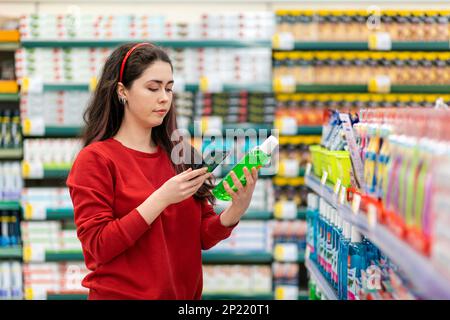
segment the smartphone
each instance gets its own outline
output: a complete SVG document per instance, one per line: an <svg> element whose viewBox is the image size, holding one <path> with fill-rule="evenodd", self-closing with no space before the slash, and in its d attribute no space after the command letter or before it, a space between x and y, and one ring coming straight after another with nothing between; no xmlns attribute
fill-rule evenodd
<svg viewBox="0 0 450 320"><path fill-rule="evenodd" d="M213 150L202 160L202 164L200 164L194 165L194 169L198 169L203 167L207 167L208 168L207 172L211 172L220 164L225 160L230 153L230 151L217 150Z"/></svg>

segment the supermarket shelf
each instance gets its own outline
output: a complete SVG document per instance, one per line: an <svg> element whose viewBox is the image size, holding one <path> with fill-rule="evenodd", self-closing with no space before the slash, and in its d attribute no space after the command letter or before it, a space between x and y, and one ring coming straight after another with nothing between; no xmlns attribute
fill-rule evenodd
<svg viewBox="0 0 450 320"><path fill-rule="evenodd" d="M242 216L242 220L269 220L271 219L273 215L271 211L248 211Z"/></svg>
<svg viewBox="0 0 450 320"><path fill-rule="evenodd" d="M202 300L273 300L275 295L271 292L267 293L230 293L223 292L219 293L204 293L202 296Z"/></svg>
<svg viewBox="0 0 450 320"><path fill-rule="evenodd" d="M374 243L383 252L407 275L409 280L414 284L417 289L419 295L427 299L450 299L450 280L443 276L435 266L431 263L429 259L414 249L406 242L399 238L391 232L385 226L378 224L370 225L366 216L362 213L354 214L350 206L347 204L342 205L338 203L332 187L330 185L322 186L318 178L313 176L306 176L306 183L312 190L321 196L331 205L337 209L342 218L358 228L360 232ZM416 276L420 273L420 277Z"/></svg>
<svg viewBox="0 0 450 320"><path fill-rule="evenodd" d="M57 251L51 250L47 250L45 254L45 261L48 262L70 261L84 261L84 257L82 251L77 250Z"/></svg>
<svg viewBox="0 0 450 320"><path fill-rule="evenodd" d="M24 176L23 178L27 180L33 180L52 179L62 179L67 178L71 168L69 167L63 166L65 167L60 167L48 166L44 165L44 169L43 176L41 177L30 177Z"/></svg>
<svg viewBox="0 0 450 320"><path fill-rule="evenodd" d="M365 93L369 92L367 85L318 85L313 84L309 85L296 85L296 92L313 93L325 93L329 92L354 93ZM446 85L392 85L390 92L393 93L450 93L450 86Z"/></svg>
<svg viewBox="0 0 450 320"><path fill-rule="evenodd" d="M47 126L46 125L44 134L36 137L76 137L80 135L82 131L82 127L76 126ZM35 136L35 135L28 134L24 133L24 136L28 137Z"/></svg>
<svg viewBox="0 0 450 320"><path fill-rule="evenodd" d="M0 149L0 160L11 159L21 159L23 156L23 150L21 149Z"/></svg>
<svg viewBox="0 0 450 320"><path fill-rule="evenodd" d="M20 210L21 207L20 202L16 201L0 201L0 210Z"/></svg>
<svg viewBox="0 0 450 320"><path fill-rule="evenodd" d="M55 293L51 292L53 293L47 293L47 300L87 300L88 298L88 294L82 293Z"/></svg>
<svg viewBox="0 0 450 320"><path fill-rule="evenodd" d="M178 4L212 4L210 3L219 4L242 4L242 0L164 0L131 0L127 3L134 4L144 3L149 4L163 4L167 3ZM305 5L330 4L344 4L361 5L365 6L374 4L374 0L358 0L355 4L355 0L302 0L300 4ZM245 4L254 4L261 5L263 4L272 6L273 5L298 4L300 0L247 0ZM2 3L29 3L33 4L50 3L60 3L60 0L2 0ZM376 3L399 4L410 4L414 3L419 4L423 4L425 0L376 0ZM89 3L109 3L107 4L116 3L123 4L123 0L73 0L70 2L78 4ZM442 4L443 0L428 0L427 3Z"/></svg>
<svg viewBox="0 0 450 320"><path fill-rule="evenodd" d="M16 93L0 93L0 102L18 102L19 100L19 95Z"/></svg>
<svg viewBox="0 0 450 320"><path fill-rule="evenodd" d="M0 95L4 95L5 94L10 95L8 94L17 95L18 93L18 85L16 81L17 80L0 80Z"/></svg>
<svg viewBox="0 0 450 320"><path fill-rule="evenodd" d="M259 92L272 92L272 87L271 83L267 83L263 83L247 84L223 84L223 92L234 92L238 91ZM43 85L43 92L52 91L89 91L90 87L88 83L68 83L50 84L48 83ZM185 91L195 92L200 90L199 84L185 84Z"/></svg>
<svg viewBox="0 0 450 320"><path fill-rule="evenodd" d="M304 41L300 42L294 42L294 50L370 50L369 46L367 42L315 42ZM449 51L449 42L392 42L392 50L431 51ZM278 49L274 49L277 50L282 51L284 50Z"/></svg>
<svg viewBox="0 0 450 320"><path fill-rule="evenodd" d="M337 295L335 291L324 277L316 266L315 263L308 259L305 262L306 268L307 268L309 272L311 277L313 278L320 290L325 296L328 300L336 300L338 299Z"/></svg>
<svg viewBox="0 0 450 320"><path fill-rule="evenodd" d="M252 41L230 40L189 39L169 40L150 40L151 42L161 47L182 48L253 48L258 47L271 48L271 40L256 40ZM82 48L91 47L116 47L130 41L130 39L99 40L95 39L91 40L70 40L45 39L41 40L23 40L21 43L24 48L51 48L58 47L63 48L84 47ZM133 42L142 42L149 41L148 39L132 39Z"/></svg>
<svg viewBox="0 0 450 320"><path fill-rule="evenodd" d="M50 208L46 210L46 219L49 220L69 220L74 218L74 212L73 208Z"/></svg>
<svg viewBox="0 0 450 320"><path fill-rule="evenodd" d="M269 131L273 129L272 125L268 124L241 123L237 124L224 124L221 131L222 135L226 137L227 129L234 136L235 133L243 136L247 134L248 136L253 132L244 132L247 130L255 130L258 135L260 130L267 130ZM198 136L202 134L202 132L197 132L191 123L188 128L189 134L193 136ZM203 133L203 135L207 136L211 136L217 134L217 132L209 131L210 132ZM240 132L239 131L235 132L231 130L244 130ZM267 131L267 135L271 134Z"/></svg>
<svg viewBox="0 0 450 320"><path fill-rule="evenodd" d="M0 259L21 259L22 257L22 247L20 246L14 246L12 247L0 247Z"/></svg>
<svg viewBox="0 0 450 320"><path fill-rule="evenodd" d="M236 251L225 252L221 251L203 251L202 254L203 259L203 263L207 264L224 263L264 263L271 263L273 260L273 254L270 252L260 251L242 250L238 252Z"/></svg>

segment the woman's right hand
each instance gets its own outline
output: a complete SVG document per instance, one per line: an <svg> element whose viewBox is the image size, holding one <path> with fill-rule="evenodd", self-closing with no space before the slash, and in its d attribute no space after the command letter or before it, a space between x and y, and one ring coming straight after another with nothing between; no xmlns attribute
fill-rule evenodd
<svg viewBox="0 0 450 320"><path fill-rule="evenodd" d="M191 168L173 177L164 183L160 188L155 191L157 199L167 206L173 204L180 202L188 198L196 193L198 189L202 186L206 179L210 177L212 174L207 172L207 168L205 167L200 169L192 170Z"/></svg>

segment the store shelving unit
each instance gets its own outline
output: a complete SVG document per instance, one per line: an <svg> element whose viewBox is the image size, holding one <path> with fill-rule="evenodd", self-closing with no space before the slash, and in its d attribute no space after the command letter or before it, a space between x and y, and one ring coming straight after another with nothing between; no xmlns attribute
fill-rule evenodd
<svg viewBox="0 0 450 320"><path fill-rule="evenodd" d="M321 273L317 267L315 263L310 260L306 259L305 264L311 276L315 281L322 294L324 294L328 301L329 300L337 300L338 298L335 290L330 285L328 282Z"/></svg>
<svg viewBox="0 0 450 320"><path fill-rule="evenodd" d="M294 46L293 50L362 50L370 50L368 42L320 42L307 41L303 42L294 42ZM392 42L391 50L399 51L403 50L408 51L449 51L449 42L439 42L435 41L425 42L408 42ZM285 51L282 49L278 49L277 47L276 51Z"/></svg>
<svg viewBox="0 0 450 320"><path fill-rule="evenodd" d="M0 102L17 102L19 101L19 97L18 93L0 93Z"/></svg>
<svg viewBox="0 0 450 320"><path fill-rule="evenodd" d="M20 203L17 201L0 201L0 210L20 210Z"/></svg>
<svg viewBox="0 0 450 320"><path fill-rule="evenodd" d="M20 259L22 256L22 247L20 246L12 246L10 247L0 247L0 259Z"/></svg>
<svg viewBox="0 0 450 320"><path fill-rule="evenodd" d="M432 262L427 257L413 249L410 245L389 231L386 226L375 223L370 225L366 215L362 212L354 213L348 203L341 204L338 202L332 186L328 184L322 185L319 179L312 175L306 177L306 185L310 187L313 191L323 198L332 206L337 209L342 218L357 228L363 235L369 239L376 245L400 268L414 285L421 296L427 299L450 299L450 280L441 274L439 270L433 266Z"/></svg>
<svg viewBox="0 0 450 320"><path fill-rule="evenodd" d="M296 92L307 93L369 93L369 89L367 85L326 85L313 84L309 85L296 85ZM450 86L446 85L391 85L390 92L393 93L450 93Z"/></svg>

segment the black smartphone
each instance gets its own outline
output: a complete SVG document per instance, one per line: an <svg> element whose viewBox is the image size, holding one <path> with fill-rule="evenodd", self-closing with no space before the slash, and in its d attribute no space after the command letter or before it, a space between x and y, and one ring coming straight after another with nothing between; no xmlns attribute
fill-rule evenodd
<svg viewBox="0 0 450 320"><path fill-rule="evenodd" d="M194 165L194 169L198 169L203 167L207 167L208 168L207 172L212 172L217 166L223 162L230 153L230 151L217 150L213 150L202 160L202 164L200 164Z"/></svg>

